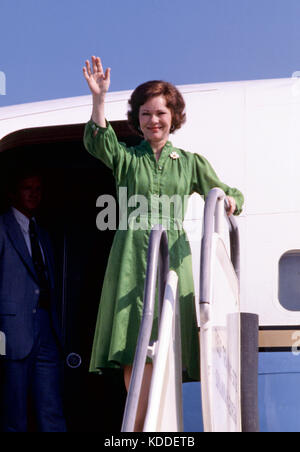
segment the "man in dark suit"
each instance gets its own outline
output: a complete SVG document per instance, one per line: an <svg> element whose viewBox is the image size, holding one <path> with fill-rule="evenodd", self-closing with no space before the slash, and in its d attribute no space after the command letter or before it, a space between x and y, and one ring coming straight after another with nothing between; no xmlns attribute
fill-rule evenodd
<svg viewBox="0 0 300 452"><path fill-rule="evenodd" d="M23 174L10 191L11 209L0 217L0 330L5 336L6 355L0 357L1 395L1 430L7 432L27 432L28 395L30 394L34 405L38 430L44 432L62 432L67 430L63 413L61 386L61 369L62 357L59 344L60 333L56 311L53 255L49 238L46 232L37 225L34 215L41 202L42 194L42 181L40 176L33 174Z"/></svg>

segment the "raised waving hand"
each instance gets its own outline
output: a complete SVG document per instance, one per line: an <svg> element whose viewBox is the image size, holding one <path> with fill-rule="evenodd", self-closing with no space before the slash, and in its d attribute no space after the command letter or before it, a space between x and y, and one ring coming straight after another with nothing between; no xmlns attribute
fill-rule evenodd
<svg viewBox="0 0 300 452"><path fill-rule="evenodd" d="M105 74L102 66L101 59L98 57L92 56L92 68L89 60L86 60L85 65L83 69L83 73L86 80L93 96L93 103L92 120L96 123L101 127L106 127L105 115L104 110L104 106L105 96L109 88L110 84L110 68L106 69ZM98 134L96 130L95 135Z"/></svg>
<svg viewBox="0 0 300 452"><path fill-rule="evenodd" d="M83 69L83 73L86 80L93 96L104 98L109 88L110 84L110 72L111 72L110 68L106 68L105 74L102 66L101 59L98 57L92 56L92 68L89 60L86 60L85 65Z"/></svg>

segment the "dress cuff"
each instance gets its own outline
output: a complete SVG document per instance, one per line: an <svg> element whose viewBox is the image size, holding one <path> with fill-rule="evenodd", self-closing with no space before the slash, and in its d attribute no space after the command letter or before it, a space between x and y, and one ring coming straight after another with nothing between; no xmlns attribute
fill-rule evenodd
<svg viewBox="0 0 300 452"><path fill-rule="evenodd" d="M89 123L95 135L100 131L106 131L109 125L108 121L106 119L106 127L102 127L97 124L93 119L90 119Z"/></svg>

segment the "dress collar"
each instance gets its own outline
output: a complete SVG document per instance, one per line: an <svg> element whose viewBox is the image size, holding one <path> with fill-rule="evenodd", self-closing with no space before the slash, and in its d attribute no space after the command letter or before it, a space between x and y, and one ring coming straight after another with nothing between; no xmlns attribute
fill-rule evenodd
<svg viewBox="0 0 300 452"><path fill-rule="evenodd" d="M172 143L169 141L167 141L162 150L159 160L160 161L165 158L166 155L170 155L167 153L171 152L171 150L173 147ZM150 144L147 140L143 140L140 144L141 147L147 151L149 155L153 157L155 160L156 161L154 153L152 148Z"/></svg>

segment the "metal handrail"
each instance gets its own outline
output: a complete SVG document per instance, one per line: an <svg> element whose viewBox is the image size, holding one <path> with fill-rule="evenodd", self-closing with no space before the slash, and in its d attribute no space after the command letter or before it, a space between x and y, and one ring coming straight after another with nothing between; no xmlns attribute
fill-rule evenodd
<svg viewBox="0 0 300 452"><path fill-rule="evenodd" d="M208 341L212 341L211 331L212 333L212 298L211 282L212 278L212 249L214 233L224 237L223 232L223 226L225 222L225 210L229 207L226 203L226 194L219 188L214 188L209 193L206 199L204 212L203 229L204 227L201 248L200 288L200 323L201 345L201 377L202 383L201 387L202 393L202 407L204 407L205 416L203 416L204 420L204 427L206 431L213 431L211 407L212 387L207 383L214 374L212 370L212 343L208 346ZM239 238L237 223L231 214L231 216L227 216L230 235L230 259L234 268L239 285L240 263Z"/></svg>
<svg viewBox="0 0 300 452"><path fill-rule="evenodd" d="M239 312L240 318L240 393L241 431L246 432L254 432L259 431L258 386L258 328L259 322L257 314ZM221 235L222 224L221 217L224 213L223 205L226 201L225 193L220 188L214 188L208 195L205 203L204 220L204 234L202 239L201 252L200 301L200 321L203 334L209 330L211 319L211 301L210 297L211 261L211 254L213 235L214 231ZM231 261L237 276L238 284L240 283L240 249L238 225L232 214L228 219L230 236L230 241ZM206 409L206 427L209 432L212 428L211 422L210 401L210 392L207 387L202 393L202 404L205 403ZM207 371L207 376L210 371L210 365L208 365L209 354L201 354L201 360L202 372ZM204 384L201 385L203 390Z"/></svg>
<svg viewBox="0 0 300 452"><path fill-rule="evenodd" d="M200 287L200 304L205 303L210 303L210 278L211 264L211 247L213 232L217 232L220 233L220 221L221 217L224 213L223 208L223 202L227 206L226 194L219 188L213 188L209 193L206 199L204 211L204 229L201 247ZM239 232L237 222L232 214L228 218L230 238L231 260L239 282L240 279L240 251Z"/></svg>
<svg viewBox="0 0 300 452"><path fill-rule="evenodd" d="M125 408L122 427L122 432L134 432L134 427L143 377L149 343L151 336L154 315L157 274L158 264L160 269L158 276L159 278L159 318L161 314L165 287L169 270L169 254L167 234L162 225L155 225L151 232L150 236L147 260L147 269L144 296L144 303L143 314L139 334L131 379Z"/></svg>
<svg viewBox="0 0 300 452"><path fill-rule="evenodd" d="M174 270L169 270L164 296L162 314L159 325L158 338L154 346L154 363L149 395L148 405L143 432L155 432L170 431L183 432L182 380L181 336L181 328L179 298L178 276Z"/></svg>

